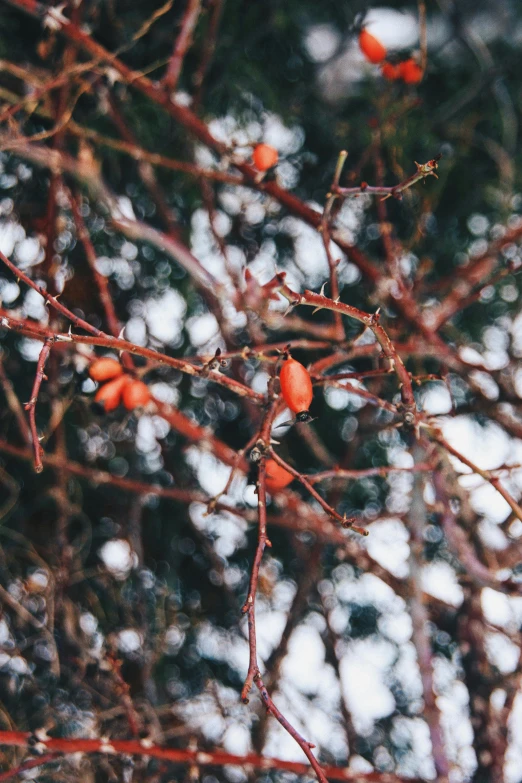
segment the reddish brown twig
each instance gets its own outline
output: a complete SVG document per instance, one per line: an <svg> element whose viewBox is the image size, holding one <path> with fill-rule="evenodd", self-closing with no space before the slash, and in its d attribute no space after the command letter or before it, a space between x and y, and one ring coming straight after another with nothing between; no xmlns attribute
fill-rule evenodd
<svg viewBox="0 0 522 783"><path fill-rule="evenodd" d="M105 336L105 333L101 331L73 313L60 303L57 298L53 296L36 283L10 261L4 254L0 252L0 259L11 271L14 275L36 291L58 312L65 316L69 320L78 328L82 329L94 335Z"/></svg>
<svg viewBox="0 0 522 783"><path fill-rule="evenodd" d="M498 262L498 257L503 249L514 243L519 242L522 237L522 224L517 223L514 227L504 233L500 238L493 241L482 254L472 259L466 266L455 269L450 277L444 278L437 283L437 290L449 289L449 293L432 308L425 313L424 321L434 332L461 308L476 287L481 285L484 279L488 277Z"/></svg>
<svg viewBox="0 0 522 783"><path fill-rule="evenodd" d="M436 177L435 171L437 170L441 154L426 163L422 164L415 162L417 168L416 172L400 183L391 187L371 186L364 182L360 186L347 188L341 187L337 187L332 190L340 197L346 197L356 195L367 194L379 196L383 196L387 198L393 197L397 199L401 199L404 192L420 181L431 175Z"/></svg>
<svg viewBox="0 0 522 783"><path fill-rule="evenodd" d="M440 431L432 428L428 430L430 437L434 440L446 451L472 470L475 473L479 475L486 481L491 484L506 501L518 519L522 521L522 508L500 482L500 479L491 472L480 468L474 463L449 444Z"/></svg>
<svg viewBox="0 0 522 783"><path fill-rule="evenodd" d="M180 31L176 40L173 52L165 75L163 81L163 85L166 90L175 91L182 69L184 59L192 41L193 33L197 23L201 9L201 0L187 0L187 6L181 24Z"/></svg>
<svg viewBox="0 0 522 783"><path fill-rule="evenodd" d="M322 217L321 232L328 263L330 274L330 288L331 298L336 301L339 297L339 286L337 270L338 260L334 259L330 247L331 242L330 231L331 227L332 211L337 195L340 177L348 154L346 151L341 151L339 155L330 189L331 192L327 194L327 198ZM345 335L341 314L338 312L334 312L334 320L337 336L339 340L344 339Z"/></svg>
<svg viewBox="0 0 522 783"><path fill-rule="evenodd" d="M384 477L393 472L405 472L409 473L420 472L430 472L434 470L434 465L427 462L408 467L386 466L350 470L348 469L337 468L313 474L307 474L306 478L309 483L316 483L325 480L329 480L358 479L371 476L380 476Z"/></svg>
<svg viewBox="0 0 522 783"><path fill-rule="evenodd" d="M0 325L26 335L39 338L43 336L52 337L58 343L76 343L111 348L117 351L126 351L132 354L142 356L160 365L162 364L170 366L188 375L202 377L221 385L228 387L230 391L240 396L249 398L260 403L264 402L264 395L260 394L238 381L215 371L209 371L203 367L199 367L191 363L168 356L119 338L113 337L91 327L91 331L95 330L100 336L91 335L87 336L70 333L57 333L29 322L24 322L7 315L2 315ZM67 314L70 319L80 320L66 308L60 305L60 312ZM57 304L53 297L48 297L52 300L53 306Z"/></svg>
<svg viewBox="0 0 522 783"><path fill-rule="evenodd" d="M272 424L277 412L278 405L275 399L271 404L264 418L258 441L258 449L260 456L257 485L258 505L258 540L250 577L248 594L241 612L247 615L249 646L249 665L246 679L241 693L241 697L244 703L248 703L248 695L252 687L255 676L259 673L257 655L257 645L255 611L255 605L259 576L259 570L266 546L272 546L266 535L267 513L266 506L267 502L266 483L266 452L269 443ZM272 390L275 377L273 375L270 384L270 391Z"/></svg>
<svg viewBox="0 0 522 783"><path fill-rule="evenodd" d="M93 753L124 755L153 758L177 764L196 764L200 766L217 766L234 765L243 768L250 765L257 769L281 769L300 775L308 775L311 767L303 763L265 757L254 754L236 755L221 751L210 752L193 749L182 749L165 747L155 743L149 738L141 740L63 738L49 738L40 732L35 736L27 732L15 731L0 731L0 745L27 748L32 744L43 751L47 750L55 756L60 754ZM324 771L328 777L338 780L354 781L363 780L369 783L406 783L406 779L399 776L376 772L362 773L345 768L326 766ZM420 779L408 778L408 783L421 783Z"/></svg>
<svg viewBox="0 0 522 783"><path fill-rule="evenodd" d="M492 589L518 593L522 593L522 585L510 579L501 580L480 560L470 540L469 535L464 528L459 525L455 513L451 510L450 500L443 476L440 471L434 471L432 478L433 484L436 492L436 496L441 508L440 515L440 523L450 549L458 560L460 566L472 582L479 587L488 587Z"/></svg>
<svg viewBox="0 0 522 783"><path fill-rule="evenodd" d="M313 307L317 310L323 309L337 311L367 326L374 334L386 357L392 361L392 365L399 380L402 400L407 412L413 414L416 407L411 378L387 333L379 322L379 311L372 315L352 306L340 302L336 302L322 295L305 289L302 295L292 290L285 284L285 274L278 274L264 288L276 290L286 298L292 306L303 305Z"/></svg>
<svg viewBox="0 0 522 783"><path fill-rule="evenodd" d="M248 695L254 683L258 688L261 698L267 709L294 739L304 752L315 772L320 783L327 783L327 778L312 752L313 745L305 740L288 721L274 703L264 685L258 665L255 611L255 606L259 577L259 571L264 552L266 546L272 546L266 535L267 516L266 507L267 500L266 485L266 468L265 461L266 447L269 441L271 425L277 410L277 402L273 402L266 416L261 430L259 442L265 452L261 454L257 486L258 500L258 542L251 573L248 593L242 612L247 615L249 646L249 663L247 675L241 694L242 701L248 704Z"/></svg>
<svg viewBox="0 0 522 783"><path fill-rule="evenodd" d="M117 337L121 331L121 325L118 319L110 292L107 278L98 271L96 264L97 258L97 254L86 227L81 211L80 196L76 193L70 193L70 203L78 238L82 244L87 262L92 273L98 292L101 303L105 313L108 327L112 335Z"/></svg>
<svg viewBox="0 0 522 783"><path fill-rule="evenodd" d="M338 521L343 527L354 531L364 536L368 535L369 531L354 524L358 518L342 516L330 506L314 488L308 479L281 458L271 447L269 451L270 456L282 467L288 472L292 474L302 484L312 497L320 504L327 514Z"/></svg>
<svg viewBox="0 0 522 783"><path fill-rule="evenodd" d="M16 767L1 773L0 774L0 783L2 783L29 771L48 764L53 761L59 760L59 756L54 753L48 753L39 757L28 760Z"/></svg>
<svg viewBox="0 0 522 783"><path fill-rule="evenodd" d="M42 381L47 378L44 373L46 363L50 353L54 340L53 338L46 338L41 350L37 364L36 372L30 400L24 406L26 411L28 411L34 454L34 467L36 472L39 473L43 470L42 455L42 451L36 425L35 414L36 405Z"/></svg>
<svg viewBox="0 0 522 783"><path fill-rule="evenodd" d="M5 370L4 363L4 357L0 352L0 383L3 389L8 405L16 420L20 434L25 442L31 443L31 432L23 411L23 407Z"/></svg>
<svg viewBox="0 0 522 783"><path fill-rule="evenodd" d="M193 82L195 89L193 101L193 108L196 114L200 105L203 91L204 81L215 50L218 31L224 4L224 0L210 0L211 14L210 21L205 36L205 40L203 54L200 64L193 78Z"/></svg>
<svg viewBox="0 0 522 783"><path fill-rule="evenodd" d="M260 693L262 701L267 709L293 738L301 748L308 759L320 783L328 783L325 771L317 761L312 752L315 745L305 740L289 722L284 716L274 703L267 690L263 682L261 675L258 670L254 678L254 681Z"/></svg>
<svg viewBox="0 0 522 783"><path fill-rule="evenodd" d="M412 622L412 640L416 650L422 683L424 704L424 714L430 730L433 758L438 778L442 783L447 783L450 769L444 742L440 713L436 700L434 691L431 641L428 635L428 622L429 616L422 596L422 570L423 550L425 545L426 509L423 493L423 478L418 472L414 478L414 486L411 507L409 515L410 547L409 565L410 569L409 583L410 587L408 600ZM417 445L414 449L414 456L419 457L420 449Z"/></svg>

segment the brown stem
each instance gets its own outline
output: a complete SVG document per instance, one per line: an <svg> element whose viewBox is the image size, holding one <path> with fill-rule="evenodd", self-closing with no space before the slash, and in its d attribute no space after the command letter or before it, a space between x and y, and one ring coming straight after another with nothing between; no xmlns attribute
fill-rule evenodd
<svg viewBox="0 0 522 783"><path fill-rule="evenodd" d="M311 771L308 764L264 757L254 754L240 756L221 751L212 752L166 747L156 744L151 739L139 740L63 738L50 738L39 732L35 735L20 731L0 731L0 745L27 748L34 744L38 750L47 750L55 757L59 754L72 755L76 753L129 755L140 757L146 756L176 764L195 764L199 766L217 766L234 765L242 768L249 765L261 770L274 769L286 770L298 775L307 775ZM323 769L329 778L357 782L361 780L374 783L421 783L420 779L402 777L380 772L362 773L342 767L328 766Z"/></svg>
<svg viewBox="0 0 522 783"><path fill-rule="evenodd" d="M522 508L500 482L500 479L490 471L481 469L474 463L450 445L439 430L430 429L429 434L444 450L451 454L494 487L497 491L507 502L518 519L522 521Z"/></svg>
<svg viewBox="0 0 522 783"><path fill-rule="evenodd" d="M31 432L23 411L23 407L5 370L3 356L0 352L0 383L3 389L8 405L16 420L20 434L26 443L31 443Z"/></svg>
<svg viewBox="0 0 522 783"><path fill-rule="evenodd" d="M433 688L433 668L431 642L428 633L429 614L423 601L422 586L422 565L425 541L424 536L426 524L426 510L423 494L423 477L417 473L414 478L414 485L411 508L409 516L410 544L410 556L409 560L410 574L410 592L408 600L412 622L412 640L415 647L422 681L424 705L424 715L428 724L431 738L433 758L437 774L437 780L443 783L447 783L450 769L446 753L439 711ZM417 458L421 450L416 445L414 453Z"/></svg>
<svg viewBox="0 0 522 783"><path fill-rule="evenodd" d="M270 457L288 472L297 478L315 500L319 503L329 516L335 519L345 528L347 528L364 536L368 535L369 531L355 525L356 517L347 518L341 515L330 506L314 488L306 477L283 460L274 450L270 448L269 453Z"/></svg>
<svg viewBox="0 0 522 783"><path fill-rule="evenodd" d="M166 90L173 91L176 89L183 65L184 59L192 41L193 33L197 23L201 9L201 0L188 0L186 10L181 23L181 28L175 43L174 49L169 63L168 68L163 80L163 85Z"/></svg>
<svg viewBox="0 0 522 783"><path fill-rule="evenodd" d="M316 309L325 309L339 312L358 321L366 326L373 332L385 355L391 360L400 385L402 400L406 410L412 414L416 409L411 377L388 335L379 322L379 311L372 315L352 306L340 302L336 302L322 295L306 290L301 294L291 290L285 283L284 273L278 275L265 285L267 289L272 288L279 291L292 305L301 305L310 306Z"/></svg>
<svg viewBox="0 0 522 783"><path fill-rule="evenodd" d="M192 363L180 360L119 338L113 337L97 330L100 336L88 336L69 333L57 333L45 328L7 316L2 315L0 325L26 335L39 338L45 335L51 337L58 343L76 343L111 348L117 351L126 351L132 354L142 356L158 364L164 364L172 367L187 375L202 377L226 387L231 391L241 397L250 398L259 404L263 403L265 399L263 395L254 391L240 382L216 371L209 371L204 367L198 367ZM70 319L80 320L72 313L60 305L61 311L66 313ZM50 297L54 306L58 304L54 298ZM31 287L35 287L35 283Z"/></svg>
<svg viewBox="0 0 522 783"><path fill-rule="evenodd" d="M26 411L28 411L34 454L34 468L37 473L41 473L43 469L42 456L43 451L41 447L35 420L35 411L39 393L42 382L46 377L44 372L46 363L50 353L54 340L53 338L46 338L39 355L30 401L24 405Z"/></svg>

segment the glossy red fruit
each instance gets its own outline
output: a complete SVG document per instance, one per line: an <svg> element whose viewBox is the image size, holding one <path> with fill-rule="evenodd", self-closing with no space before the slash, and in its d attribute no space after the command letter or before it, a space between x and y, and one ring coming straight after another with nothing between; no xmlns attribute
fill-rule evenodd
<svg viewBox="0 0 522 783"><path fill-rule="evenodd" d="M268 459L266 462L266 488L272 493L278 492L290 484L295 477L291 474L272 459Z"/></svg>
<svg viewBox="0 0 522 783"><path fill-rule="evenodd" d="M386 57L387 52L386 49L379 40L365 29L362 29L359 35L359 46L366 59L375 64L382 62Z"/></svg>
<svg viewBox="0 0 522 783"><path fill-rule="evenodd" d="M101 404L106 412L116 409L120 403L123 391L130 380L129 375L121 375L105 384L98 390L94 398L95 402Z"/></svg>
<svg viewBox="0 0 522 783"><path fill-rule="evenodd" d="M283 363L280 373L280 383L282 396L285 402L292 412L296 413L296 417L298 421L307 421L310 417L308 412L313 396L313 390L311 378L306 368L290 356Z"/></svg>
<svg viewBox="0 0 522 783"><path fill-rule="evenodd" d="M395 81L401 78L401 69L400 65L388 62L384 62L381 67L381 73L383 77L387 80L391 81Z"/></svg>
<svg viewBox="0 0 522 783"><path fill-rule="evenodd" d="M278 161L278 151L273 147L262 142L255 147L252 155L254 164L259 171L265 171L276 165Z"/></svg>
<svg viewBox="0 0 522 783"><path fill-rule="evenodd" d="M101 382L115 378L123 374L123 369L120 363L116 360L112 358L107 357L98 359L92 362L88 370L90 377L97 382Z"/></svg>
<svg viewBox="0 0 522 783"><path fill-rule="evenodd" d="M124 387L122 395L122 400L124 405L127 410L131 411L139 407L145 407L151 399L151 394L148 387L144 382L137 380L132 380Z"/></svg>
<svg viewBox="0 0 522 783"><path fill-rule="evenodd" d="M423 73L422 68L418 65L416 61L411 58L400 64L400 78L407 84L417 84L421 82L423 77Z"/></svg>

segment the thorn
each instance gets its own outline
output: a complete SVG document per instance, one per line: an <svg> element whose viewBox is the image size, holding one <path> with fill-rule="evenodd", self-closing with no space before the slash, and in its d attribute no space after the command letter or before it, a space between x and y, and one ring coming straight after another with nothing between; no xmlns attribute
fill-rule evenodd
<svg viewBox="0 0 522 783"><path fill-rule="evenodd" d="M312 312L312 315L323 309L325 309L321 306L317 306Z"/></svg>
<svg viewBox="0 0 522 783"><path fill-rule="evenodd" d="M325 293L326 281L322 284L320 292L320 296L325 296Z"/></svg>

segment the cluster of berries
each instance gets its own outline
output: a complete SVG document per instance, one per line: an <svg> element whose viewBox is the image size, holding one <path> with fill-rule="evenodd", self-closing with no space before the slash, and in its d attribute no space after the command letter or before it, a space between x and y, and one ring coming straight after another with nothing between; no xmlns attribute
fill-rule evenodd
<svg viewBox="0 0 522 783"><path fill-rule="evenodd" d="M89 368L89 376L95 381L103 384L98 390L95 396L95 402L101 405L106 412L114 410L122 403L127 410L131 411L139 407L143 407L152 399L148 386L143 382L125 374L122 366L117 360L106 357L94 360Z"/></svg>
<svg viewBox="0 0 522 783"><path fill-rule="evenodd" d="M310 374L304 366L289 356L284 361L280 374L280 384L282 397L290 410L296 414L296 421L305 422L310 420L309 408L313 397L313 389ZM294 476L272 459L268 459L266 463L266 486L269 491L274 493L283 489L293 481Z"/></svg>
<svg viewBox="0 0 522 783"><path fill-rule="evenodd" d="M387 54L387 50L379 40L363 27L359 35L359 46L362 52L368 61L374 64L380 64L382 76L386 79L392 81L402 81L407 84L416 84L420 83L423 77L423 73L422 69L416 61L412 58L406 60L398 63L394 63L386 60Z"/></svg>
<svg viewBox="0 0 522 783"><path fill-rule="evenodd" d="M106 413L114 410L122 403L127 410L131 411L144 406L151 400L151 395L148 387L145 383L126 374L118 361L109 357L94 360L89 367L89 375L95 381L102 384L95 395L95 402L103 406ZM280 384L282 397L290 410L296 414L296 420L300 422L310 421L309 409L313 396L313 389L310 375L306 368L288 355L284 361L280 374ZM272 459L266 461L266 488L273 493L282 490L293 481L294 476Z"/></svg>

